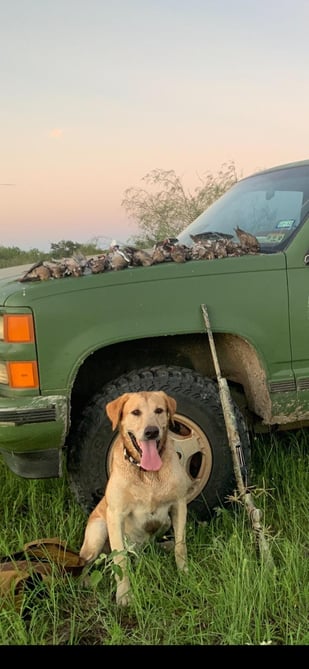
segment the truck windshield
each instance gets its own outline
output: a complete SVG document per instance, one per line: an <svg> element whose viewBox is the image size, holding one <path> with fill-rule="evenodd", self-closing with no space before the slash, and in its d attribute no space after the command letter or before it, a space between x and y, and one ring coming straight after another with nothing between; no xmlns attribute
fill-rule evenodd
<svg viewBox="0 0 309 669"><path fill-rule="evenodd" d="M179 234L178 239L180 244L192 245L194 235L215 233L219 235L232 235L237 242L235 230L237 226L257 237L262 251L271 252L277 251L285 247L289 239L308 213L309 209L309 164L291 167L285 167L258 173L242 180L237 183Z"/></svg>

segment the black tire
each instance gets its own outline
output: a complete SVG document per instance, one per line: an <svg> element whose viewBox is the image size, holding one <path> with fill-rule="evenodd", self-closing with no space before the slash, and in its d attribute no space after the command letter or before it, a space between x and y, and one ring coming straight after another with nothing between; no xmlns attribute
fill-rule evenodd
<svg viewBox="0 0 309 669"><path fill-rule="evenodd" d="M205 520L210 518L215 507L226 505L228 495L236 488L231 454L217 384L189 369L161 366L136 370L120 377L105 386L100 393L96 394L85 408L77 427L68 439L67 469L71 487L79 503L87 514L92 510L104 493L109 474L109 464L112 445L116 435L112 430L110 422L105 411L106 404L125 392L137 392L141 390L163 390L177 400L177 410L174 426L170 426L174 436L175 447L190 477L199 480L194 487L194 497L189 498L189 509L198 520ZM234 408L243 454L248 468L250 453L249 438L245 423L241 413L235 404Z"/></svg>

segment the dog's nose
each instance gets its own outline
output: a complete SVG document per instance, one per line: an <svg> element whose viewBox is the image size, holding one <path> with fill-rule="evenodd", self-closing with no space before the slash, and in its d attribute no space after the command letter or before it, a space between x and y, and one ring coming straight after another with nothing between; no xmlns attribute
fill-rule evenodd
<svg viewBox="0 0 309 669"><path fill-rule="evenodd" d="M144 434L145 440L156 440L158 437L159 433L159 429L155 426L147 426L144 431Z"/></svg>

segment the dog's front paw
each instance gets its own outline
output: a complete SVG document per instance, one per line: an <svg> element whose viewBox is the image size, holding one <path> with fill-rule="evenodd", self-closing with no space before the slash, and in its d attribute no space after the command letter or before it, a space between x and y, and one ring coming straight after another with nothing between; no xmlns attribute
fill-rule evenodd
<svg viewBox="0 0 309 669"><path fill-rule="evenodd" d="M188 565L187 562L185 562L180 565L178 565L178 570L182 572L183 573L187 574L189 571Z"/></svg>
<svg viewBox="0 0 309 669"><path fill-rule="evenodd" d="M132 596L130 591L130 587L128 582L123 582L117 587L116 596L116 602L118 606L125 607L129 606L132 601Z"/></svg>
<svg viewBox="0 0 309 669"><path fill-rule="evenodd" d="M132 599L129 593L125 594L120 597L116 596L116 602L118 606L123 607L121 608L127 607L131 604L132 600Z"/></svg>

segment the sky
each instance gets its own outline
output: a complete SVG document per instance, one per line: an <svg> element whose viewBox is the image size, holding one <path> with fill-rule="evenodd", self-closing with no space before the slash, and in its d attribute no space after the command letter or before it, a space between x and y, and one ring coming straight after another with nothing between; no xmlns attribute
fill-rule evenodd
<svg viewBox="0 0 309 669"><path fill-rule="evenodd" d="M309 159L309 0L0 0L0 60L1 64L0 113L0 246L49 251L51 244L66 240L82 243L95 241L104 247L113 239L124 243L139 231L135 221L129 218L122 204L126 188L145 188L145 175L154 169L175 170L186 190L192 192L206 173L216 174L226 163L234 162L238 175L245 176L258 170L284 163Z"/></svg>

